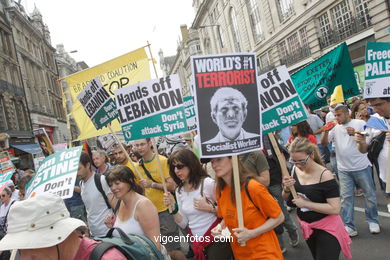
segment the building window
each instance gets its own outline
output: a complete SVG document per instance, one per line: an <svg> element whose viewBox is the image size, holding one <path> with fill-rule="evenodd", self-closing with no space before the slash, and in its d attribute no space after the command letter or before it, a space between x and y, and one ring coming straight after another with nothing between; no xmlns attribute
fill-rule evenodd
<svg viewBox="0 0 390 260"><path fill-rule="evenodd" d="M234 9L232 8L231 7L230 16L232 28L232 32L234 44L235 51L241 51L240 39L239 32L238 24L236 14Z"/></svg>
<svg viewBox="0 0 390 260"><path fill-rule="evenodd" d="M278 6L280 18L282 22L284 21L292 15L294 14L293 4L293 0L278 0Z"/></svg>
<svg viewBox="0 0 390 260"><path fill-rule="evenodd" d="M300 42L299 42L297 33L292 34L288 39L287 37L287 42L289 49L289 53L296 53L300 48Z"/></svg>
<svg viewBox="0 0 390 260"><path fill-rule="evenodd" d="M194 44L190 46L190 55L194 55L199 53L201 52L201 48L199 44Z"/></svg>
<svg viewBox="0 0 390 260"><path fill-rule="evenodd" d="M272 65L270 60L269 55L268 53L264 53L266 54L261 55L258 60L259 66L259 70L260 74L266 73L267 72L273 69L274 66Z"/></svg>
<svg viewBox="0 0 390 260"><path fill-rule="evenodd" d="M284 64L288 66L297 62L311 55L311 52L309 47L307 34L306 27L302 27L302 28L292 34L284 40L279 43L279 53L281 61L281 64Z"/></svg>
<svg viewBox="0 0 390 260"><path fill-rule="evenodd" d="M278 48L279 56L282 57L286 56L287 54L287 47L285 41L283 41L278 44Z"/></svg>
<svg viewBox="0 0 390 260"><path fill-rule="evenodd" d="M352 30L351 21L352 16L350 10L349 6L346 1L343 1L331 9L333 20L337 29L338 33L341 38L344 38L350 35Z"/></svg>
<svg viewBox="0 0 390 260"><path fill-rule="evenodd" d="M252 32L256 43L262 39L262 32L261 25L259 7L258 9L257 1L255 0L247 0L247 5L250 19L252 30Z"/></svg>
<svg viewBox="0 0 390 260"><path fill-rule="evenodd" d="M19 123L21 119L19 118L19 114L17 110L19 109L16 104L16 101L12 99L10 103L10 111L6 111L8 112L8 119L11 123L11 120L14 121L16 128L13 130L21 130L20 127ZM12 120L10 114L10 112L15 113L15 120Z"/></svg>
<svg viewBox="0 0 390 260"><path fill-rule="evenodd" d="M4 101L3 97L0 97L0 129L3 130L7 130L8 128L7 122L7 118L6 114Z"/></svg>
<svg viewBox="0 0 390 260"><path fill-rule="evenodd" d="M22 130L27 130L26 127L26 119L24 116L24 108L22 103L20 102L16 102L14 99L13 101L13 105L16 109L16 118L18 129L24 131Z"/></svg>
<svg viewBox="0 0 390 260"><path fill-rule="evenodd" d="M322 38L323 44L327 46L328 45L331 43L331 25L327 13L325 13L319 17L319 27Z"/></svg>
<svg viewBox="0 0 390 260"><path fill-rule="evenodd" d="M220 44L221 48L224 48L226 44L225 45L225 40L221 26L217 26L218 39L219 39Z"/></svg>
<svg viewBox="0 0 390 260"><path fill-rule="evenodd" d="M306 32L306 27L304 27L300 29L299 32L300 37L302 45L302 47L309 47L308 41L307 30Z"/></svg>
<svg viewBox="0 0 390 260"><path fill-rule="evenodd" d="M371 25L370 18L368 12L368 0L354 0L355 8L357 16L357 19L360 24L361 25L365 28Z"/></svg>

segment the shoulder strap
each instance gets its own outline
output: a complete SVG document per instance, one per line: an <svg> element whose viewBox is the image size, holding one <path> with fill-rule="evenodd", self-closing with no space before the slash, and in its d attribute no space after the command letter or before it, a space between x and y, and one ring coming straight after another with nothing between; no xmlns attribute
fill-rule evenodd
<svg viewBox="0 0 390 260"><path fill-rule="evenodd" d="M101 174L99 173L95 173L94 175L94 179L96 187L100 193L101 193L106 204L109 210L110 209L112 208L108 200L107 196L104 191L102 187L101 180Z"/></svg>
<svg viewBox="0 0 390 260"><path fill-rule="evenodd" d="M113 248L114 248L118 247L113 243L107 242L103 242L98 244L97 244L93 250L89 258L91 260L98 260L102 259L103 256L106 252L107 251Z"/></svg>
<svg viewBox="0 0 390 260"><path fill-rule="evenodd" d="M113 211L113 212L115 216L118 211L121 203L121 200L117 200L117 202L114 210Z"/></svg>
<svg viewBox="0 0 390 260"><path fill-rule="evenodd" d="M324 172L328 170L328 169L325 168L322 172L320 176L319 184L320 182L321 184L322 177Z"/></svg>
<svg viewBox="0 0 390 260"><path fill-rule="evenodd" d="M148 170L144 165L144 164L142 157L139 161L139 164L143 169L148 178L154 182L158 183L160 182L158 182L153 178Z"/></svg>
<svg viewBox="0 0 390 260"><path fill-rule="evenodd" d="M248 186L249 182L252 178L248 177L247 179L246 177L245 184L245 191L248 197L254 206L260 211L259 207L256 205L252 199L252 198L249 192Z"/></svg>
<svg viewBox="0 0 390 260"><path fill-rule="evenodd" d="M204 191L203 193L204 187L204 182L205 178L204 177L201 181L200 193L203 198L204 195Z"/></svg>

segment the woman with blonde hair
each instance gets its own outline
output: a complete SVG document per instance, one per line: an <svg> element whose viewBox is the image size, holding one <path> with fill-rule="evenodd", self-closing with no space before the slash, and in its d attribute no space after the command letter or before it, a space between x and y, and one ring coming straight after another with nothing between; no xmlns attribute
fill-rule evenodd
<svg viewBox="0 0 390 260"><path fill-rule="evenodd" d="M351 258L350 245L351 241L339 215L341 205L339 187L331 171L324 167L317 146L312 143L305 138L297 138L292 143L290 147L290 161L294 166L292 170L292 176L283 176L283 197L289 204L293 203L298 207L297 211L298 219L301 225L303 236L307 243L314 259L330 260L338 259L341 249L347 258ZM292 199L290 188L294 186L298 194L298 198Z"/></svg>
<svg viewBox="0 0 390 260"><path fill-rule="evenodd" d="M252 259L265 259L274 260L283 258L277 237L273 229L284 221L284 216L277 202L263 185L250 177L253 176L239 163L239 171L240 177L242 206L244 225L243 229L238 227L237 209L235 200L232 159L231 157L211 158L212 166L216 174L217 182L217 193L218 217L223 218L220 225L212 230L213 236L219 236L225 227L229 228L230 233L234 235L234 239L230 241L235 260L243 259L247 260ZM241 246L244 242L246 246Z"/></svg>

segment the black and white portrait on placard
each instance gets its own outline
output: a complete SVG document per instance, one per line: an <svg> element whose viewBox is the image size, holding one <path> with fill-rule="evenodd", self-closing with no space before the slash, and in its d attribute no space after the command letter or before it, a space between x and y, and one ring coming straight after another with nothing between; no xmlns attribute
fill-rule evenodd
<svg viewBox="0 0 390 260"><path fill-rule="evenodd" d="M217 125L219 130L215 137L205 142L205 144L214 143L219 143L229 141L234 141L241 140L258 136L258 134L251 133L242 128L248 113L247 108L248 102L246 98L239 90L229 87L225 87L217 90L212 97L210 101L211 111L211 120Z"/></svg>
<svg viewBox="0 0 390 260"><path fill-rule="evenodd" d="M203 157L229 156L261 149L261 118L259 96L259 92L257 86L256 59L254 54L250 53L233 53L231 54L196 56L191 57L193 74L195 105L201 149L201 153Z"/></svg>

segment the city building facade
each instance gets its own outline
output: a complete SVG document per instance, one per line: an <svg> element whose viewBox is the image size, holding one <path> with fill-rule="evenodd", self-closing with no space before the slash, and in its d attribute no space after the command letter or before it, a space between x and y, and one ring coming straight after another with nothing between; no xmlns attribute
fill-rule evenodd
<svg viewBox="0 0 390 260"><path fill-rule="evenodd" d="M390 26L390 2L386 0L334 0L330 1L310 0L193 0L193 7L196 15L189 31L196 30L198 38L192 48L200 48L194 53L211 54L233 52L252 52L256 53L260 73L266 72L277 66L286 65L290 73L295 72L328 52L345 41L348 46L356 77L360 86L364 87L364 70L365 48L368 41L390 42L390 35L387 30ZM177 73L182 74L183 70L178 68L182 66L186 67L184 62L179 66L179 61L186 61L191 54L188 40L179 43L175 64L167 74ZM191 78L185 68L185 73L181 77Z"/></svg>
<svg viewBox="0 0 390 260"><path fill-rule="evenodd" d="M18 62L21 70L22 81L25 91L33 129L44 128L54 144L67 142L69 139L66 121L66 115L62 103L62 91L58 82L58 73L55 58L55 49L51 44L50 33L47 26L43 22L42 16L36 7L30 16L24 10L23 6L13 1L4 1L8 2L7 13L11 24Z"/></svg>
<svg viewBox="0 0 390 260"><path fill-rule="evenodd" d="M8 141L1 143L7 145L2 145L1 149L6 149L13 158L19 157L18 161L13 163L19 163L27 167L32 164L28 153L16 147L27 146L34 143L34 138L32 132L32 128L25 93L23 86L22 77L12 33L12 26L6 12L7 3L4 1L0 1L0 132L8 136Z"/></svg>

